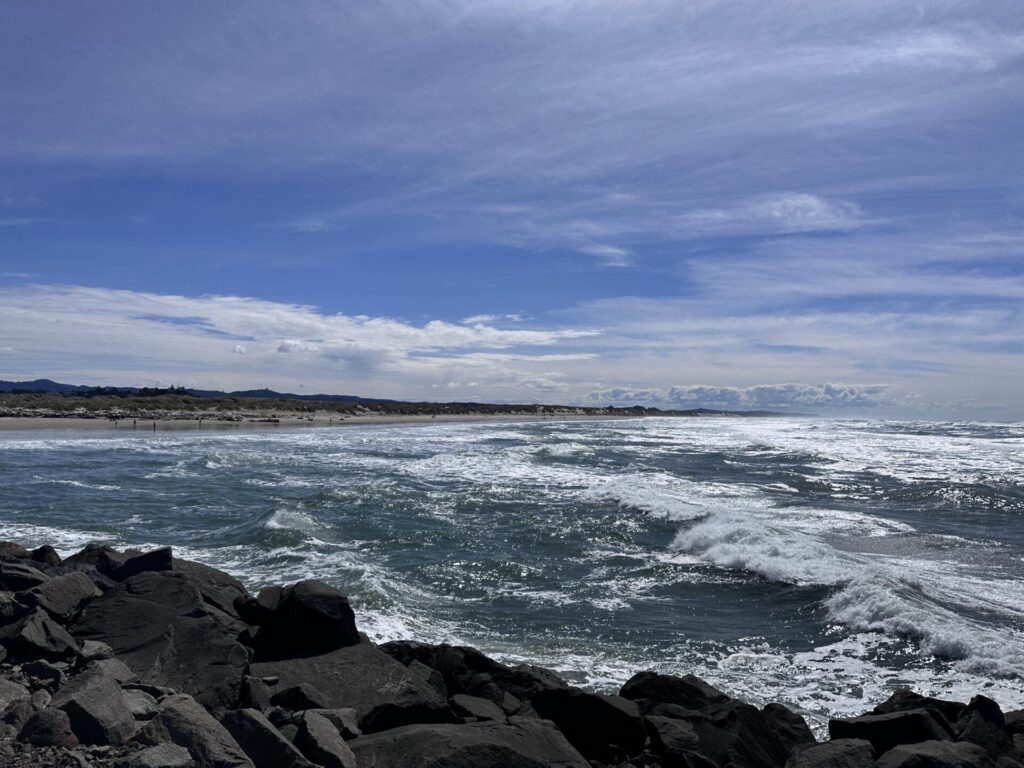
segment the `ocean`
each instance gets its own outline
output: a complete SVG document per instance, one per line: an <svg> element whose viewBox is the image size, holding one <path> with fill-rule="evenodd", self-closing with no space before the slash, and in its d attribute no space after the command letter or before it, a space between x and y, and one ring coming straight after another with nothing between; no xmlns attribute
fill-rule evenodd
<svg viewBox="0 0 1024 768"><path fill-rule="evenodd" d="M981 691L1011 710L1024 705L1024 424L850 421L797 418L652 418L631 420L364 426L250 432L0 431L0 537L33 546L49 542L67 555L92 540L137 547L173 544L176 554L228 570L252 588L307 578L324 579L349 594L360 627L376 640L407 639L472 645L497 659L541 663L580 685L611 692L641 668L698 676L753 703L780 701L804 713L819 733L830 715L860 713L903 685L928 694L964 700Z"/></svg>

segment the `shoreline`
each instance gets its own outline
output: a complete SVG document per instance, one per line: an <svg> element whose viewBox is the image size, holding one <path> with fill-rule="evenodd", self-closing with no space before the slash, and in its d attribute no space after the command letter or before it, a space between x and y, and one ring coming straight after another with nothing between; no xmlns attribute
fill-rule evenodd
<svg viewBox="0 0 1024 768"><path fill-rule="evenodd" d="M356 615L344 594L320 580L266 587L255 596L226 572L173 556L171 547L119 551L95 543L63 558L47 544L30 551L18 542L0 542L0 764L20 768L87 766L98 768L402 768L417 766L484 768L1019 768L1024 757L1024 710L1004 713L994 700L978 694L967 703L929 698L902 687L863 715L830 719L828 740L818 742L800 713L777 703L754 706L691 675L681 677L639 670L613 695L572 686L553 671L528 664L505 665L468 646L434 645L409 640L375 643L358 629Z"/></svg>
<svg viewBox="0 0 1024 768"><path fill-rule="evenodd" d="M340 427L344 426L481 423L514 423L531 422L628 420L648 417L631 414L616 415L563 413L547 414L499 413L489 414L374 414L338 415L319 412L308 417L240 415L236 418L192 418L166 415L162 417L113 419L108 417L0 416L0 431L86 430L120 432L231 432Z"/></svg>

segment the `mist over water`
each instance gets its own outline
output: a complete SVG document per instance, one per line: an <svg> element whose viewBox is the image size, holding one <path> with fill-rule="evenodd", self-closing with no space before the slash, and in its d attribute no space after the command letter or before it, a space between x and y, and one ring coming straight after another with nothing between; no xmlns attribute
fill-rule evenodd
<svg viewBox="0 0 1024 768"><path fill-rule="evenodd" d="M660 418L622 421L376 426L252 433L0 432L0 536L32 545L51 542L66 554L95 539L122 545L173 545L178 553L230 571L252 587L311 577L327 580L350 594L360 626L378 640L403 638L471 644L496 657L546 664L580 684L612 690L640 668L699 675L754 702L778 700L802 710L819 728L830 713L864 711L899 685L958 699L983 691L1009 709L1024 705L1024 424Z"/></svg>

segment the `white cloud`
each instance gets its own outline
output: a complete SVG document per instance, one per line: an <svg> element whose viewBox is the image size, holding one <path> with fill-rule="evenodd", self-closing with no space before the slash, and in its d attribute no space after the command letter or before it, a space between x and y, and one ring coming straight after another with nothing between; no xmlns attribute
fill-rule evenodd
<svg viewBox="0 0 1024 768"><path fill-rule="evenodd" d="M606 244L588 244L580 246L576 249L583 253L597 257L600 263L606 266L613 267L625 267L629 266L633 263L632 254L628 249Z"/></svg>
<svg viewBox="0 0 1024 768"><path fill-rule="evenodd" d="M763 196L728 207L696 210L679 216L676 223L681 236L695 237L719 234L788 234L806 232L844 231L863 226L862 212L856 203L839 200L831 200L807 193L784 193Z"/></svg>
<svg viewBox="0 0 1024 768"><path fill-rule="evenodd" d="M893 386L884 384L804 383L785 383L744 387L705 385L687 385L664 388L633 389L618 387L592 391L583 399L589 404L644 405L681 410L699 408L734 410L764 410L779 409L791 411L803 409L822 409L828 412L856 409L862 411L886 407L904 406L916 402L918 398L911 394L899 394Z"/></svg>

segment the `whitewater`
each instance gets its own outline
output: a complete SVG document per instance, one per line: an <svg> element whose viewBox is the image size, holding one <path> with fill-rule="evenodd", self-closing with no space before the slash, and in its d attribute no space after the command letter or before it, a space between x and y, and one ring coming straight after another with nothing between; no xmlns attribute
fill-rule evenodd
<svg viewBox="0 0 1024 768"><path fill-rule="evenodd" d="M377 640L406 639L470 644L497 658L545 664L580 685L612 691L639 668L698 675L753 702L781 701L804 713L818 729L833 714L860 713L899 686L963 701L982 691L1010 710L1024 704L1024 424L852 421L799 418L650 418L637 420L364 426L234 433L155 433L46 431L0 432L0 537L33 546L48 542L67 555L92 540L127 546L173 545L179 554L230 571L252 588L315 576L348 592L361 626Z"/></svg>

